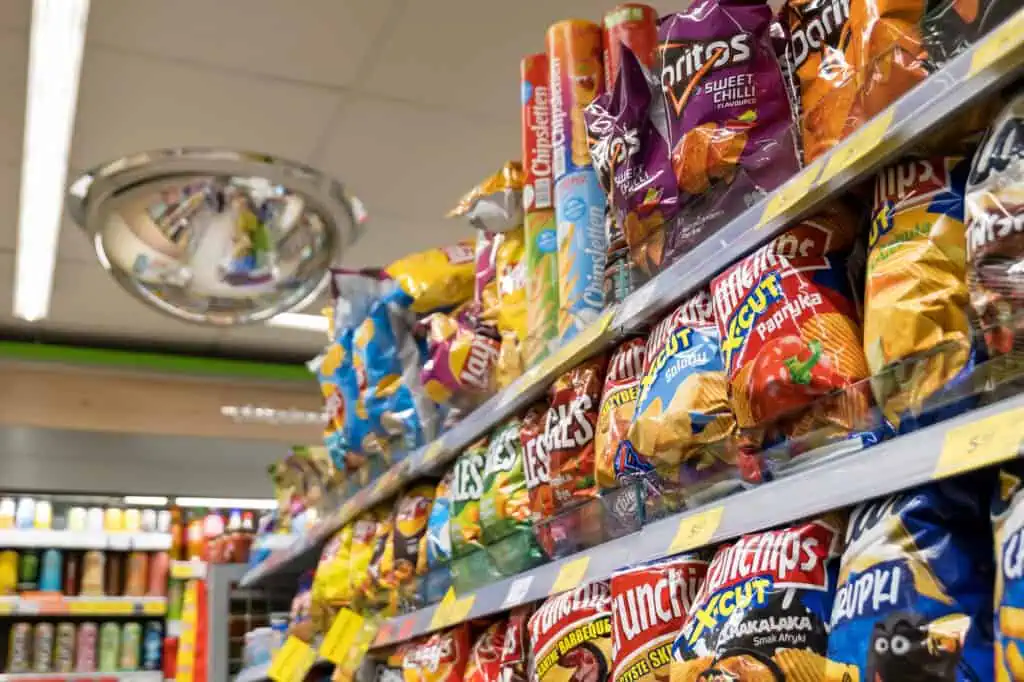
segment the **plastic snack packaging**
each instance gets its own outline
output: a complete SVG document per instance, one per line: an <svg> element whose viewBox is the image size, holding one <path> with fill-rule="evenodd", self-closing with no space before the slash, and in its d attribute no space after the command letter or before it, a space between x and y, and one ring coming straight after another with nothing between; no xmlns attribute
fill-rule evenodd
<svg viewBox="0 0 1024 682"><path fill-rule="evenodd" d="M519 227L497 235L495 252L498 299L497 327L501 338L501 343L497 367L497 385L499 389L509 385L524 372L521 345L527 334L526 287L526 263L524 259L524 229Z"/></svg>
<svg viewBox="0 0 1024 682"><path fill-rule="evenodd" d="M841 680L825 676L829 621L842 542L842 518L832 515L822 518L744 536L718 548L708 568L706 578L692 602L686 621L674 644L671 678L674 682L720 679L751 680Z"/></svg>
<svg viewBox="0 0 1024 682"><path fill-rule="evenodd" d="M329 421L328 425L334 430L343 430L345 426L345 403L337 382L337 372L343 356L343 350L338 342L332 341L324 350L324 351L309 363L309 369L317 376Z"/></svg>
<svg viewBox="0 0 1024 682"><path fill-rule="evenodd" d="M1024 488L1024 468L1018 460L1002 465L999 471L991 512L991 519L995 542L996 573L994 591L995 625L995 682L1008 682L1024 679L1024 579L1024 555L1022 551L1022 538L1024 534Z"/></svg>
<svg viewBox="0 0 1024 682"><path fill-rule="evenodd" d="M528 678L529 639L528 622L535 609L534 604L526 604L515 607L510 611L506 625L500 663L500 682L527 682Z"/></svg>
<svg viewBox="0 0 1024 682"><path fill-rule="evenodd" d="M770 34L774 16L767 2L744 0L699 0L682 13L665 15L658 26L663 68L660 106L667 112L671 163L680 192L681 209L677 220L666 236L665 262L674 261L731 219L737 213L783 183L800 168L790 92Z"/></svg>
<svg viewBox="0 0 1024 682"><path fill-rule="evenodd" d="M469 554L474 549L481 547L480 501L484 488L484 477L488 440L484 438L467 447L455 462L452 475L450 523L451 548L453 559Z"/></svg>
<svg viewBox="0 0 1024 682"><path fill-rule="evenodd" d="M551 479L551 467L546 432L547 416L550 408L546 401L541 401L528 408L520 423L520 439L523 450L524 473L533 523L551 517L555 512L555 502Z"/></svg>
<svg viewBox="0 0 1024 682"><path fill-rule="evenodd" d="M490 625L479 635L471 648L463 680L465 682L500 682L501 668L501 656L505 638L506 624L504 620L498 620Z"/></svg>
<svg viewBox="0 0 1024 682"><path fill-rule="evenodd" d="M473 292L474 267L473 262L473 243L467 240L445 247L434 248L407 256L391 263L385 270L386 275L396 282L403 294L402 301L409 309L418 314L450 310L470 299Z"/></svg>
<svg viewBox="0 0 1024 682"><path fill-rule="evenodd" d="M610 92L615 86L615 78L619 71L623 51L627 49L634 54L647 69L654 69L657 58L658 36L657 32L658 14L656 9L647 5L636 3L622 3L605 14L603 20L603 61L605 80L605 89Z"/></svg>
<svg viewBox="0 0 1024 682"><path fill-rule="evenodd" d="M426 571L417 569L420 564L420 553L424 546L424 541L435 493L435 485L428 483L419 483L411 487L400 495L395 505L393 542L394 546L394 581L400 586L409 584L414 576Z"/></svg>
<svg viewBox="0 0 1024 682"><path fill-rule="evenodd" d="M368 569L369 579L365 584L363 596L366 605L383 607L392 604L396 596L395 591L397 585L394 572L394 511L389 505L381 504L376 511L378 518L373 549Z"/></svg>
<svg viewBox="0 0 1024 682"><path fill-rule="evenodd" d="M617 571L610 579L612 640L612 662L611 681L616 682L652 682L667 680L673 643L685 620L689 609L703 583L709 562L696 555L682 555Z"/></svg>
<svg viewBox="0 0 1024 682"><path fill-rule="evenodd" d="M944 389L962 386L972 372L977 360L967 311L969 307L966 278L966 244L963 196L969 162L961 157L907 159L885 169L876 177L872 221L869 238L864 320L864 348L875 396L889 424L900 431L914 428L932 396L941 396ZM936 416L967 407L961 403L939 410Z"/></svg>
<svg viewBox="0 0 1024 682"><path fill-rule="evenodd" d="M635 411L628 432L628 441L619 451L615 460L615 473L620 477L654 471L661 482L688 488L708 483L732 470L735 463L736 420L729 405L726 369L722 358L720 336L710 295L705 289L686 301L657 325L647 340L645 365L640 379Z"/></svg>
<svg viewBox="0 0 1024 682"><path fill-rule="evenodd" d="M552 149L555 212L557 228L559 296L559 340L563 343L573 338L600 315L604 308L604 277L607 255L607 246L604 221L606 198L591 162L583 109L603 90L604 80L601 60L602 34L599 25L579 20L564 20L549 27L546 38L551 94Z"/></svg>
<svg viewBox="0 0 1024 682"><path fill-rule="evenodd" d="M634 413L646 352L646 344L643 338L638 337L623 341L611 355L605 377L594 441L597 486L603 490L616 487L615 457L621 442L625 439Z"/></svg>
<svg viewBox="0 0 1024 682"><path fill-rule="evenodd" d="M953 480L944 481L859 505L852 510L839 572L828 647L830 679L891 680L931 679L964 681L993 680L992 588L993 580L992 542L988 517L995 472L988 470Z"/></svg>
<svg viewBox="0 0 1024 682"><path fill-rule="evenodd" d="M464 217L475 229L493 234L506 232L522 227L523 205L524 169L519 161L508 161L496 172L474 187L461 198L455 208L448 212L447 217ZM477 239L477 254L481 244Z"/></svg>
<svg viewBox="0 0 1024 682"><path fill-rule="evenodd" d="M497 427L491 435L486 454L482 494L480 501L480 520L482 539L485 544L491 544L518 530L530 528L530 508L523 465L522 446L520 439L520 419L513 417Z"/></svg>
<svg viewBox="0 0 1024 682"><path fill-rule="evenodd" d="M351 604L352 596L349 575L351 560L351 548L355 524L349 523L336 532L324 547L314 575L311 600L319 605L335 607Z"/></svg>
<svg viewBox="0 0 1024 682"><path fill-rule="evenodd" d="M868 386L861 381L868 376L859 324L846 273L846 258L853 244L857 223L844 207L838 204L802 221L716 277L711 285L724 362L730 382L729 396L740 430L740 470L746 480L756 482L771 474L770 462L756 454L761 446L785 439L794 440L795 454L830 441L860 435L869 414L870 399Z"/></svg>
<svg viewBox="0 0 1024 682"><path fill-rule="evenodd" d="M451 487L454 471L450 469L437 485L427 523L426 534L426 546L425 559L429 570L446 564L450 561L451 555L450 517L451 507Z"/></svg>
<svg viewBox="0 0 1024 682"><path fill-rule="evenodd" d="M606 354L600 354L567 371L554 381L550 389L550 405L546 418L544 438L550 464L550 477L556 511L597 496L595 448L594 442L607 360Z"/></svg>
<svg viewBox="0 0 1024 682"><path fill-rule="evenodd" d="M966 196L968 283L971 304L981 320L989 353L995 356L1010 353L1018 356L1024 342L1024 317L1020 314L1024 305L1024 281L1019 274L1024 256L1024 176L1021 161L1024 157L1024 146L1020 142L1020 131L1024 122L1024 94L1017 93L994 121L983 142L975 154L967 183Z"/></svg>
<svg viewBox="0 0 1024 682"><path fill-rule="evenodd" d="M468 624L463 624L452 629L436 632L407 649L402 665L404 682L463 682L470 651L470 633Z"/></svg>
<svg viewBox="0 0 1024 682"><path fill-rule="evenodd" d="M428 357L420 372L420 380L428 396L438 404L448 404L467 410L473 409L494 392L497 383L496 374L501 351L494 330L480 324L474 305L466 305L449 314L435 312L420 323L427 339Z"/></svg>
<svg viewBox="0 0 1024 682"><path fill-rule="evenodd" d="M611 665L611 599L608 584L604 582L594 582L548 598L529 619L531 662L530 679L539 682L568 682L572 681L607 682Z"/></svg>
<svg viewBox="0 0 1024 682"><path fill-rule="evenodd" d="M524 57L521 63L522 133L524 231L526 271L526 304L527 332L522 349L525 366L531 366L547 356L550 343L557 338L558 330L559 293L557 251L557 236L553 204L553 194L549 67L547 54L541 53Z"/></svg>
<svg viewBox="0 0 1024 682"><path fill-rule="evenodd" d="M378 509L373 509L359 515L352 525L352 538L349 559L350 563L348 573L350 585L349 590L354 599L359 598L370 589L370 581L369 570L376 545L378 533L378 527L381 523Z"/></svg>

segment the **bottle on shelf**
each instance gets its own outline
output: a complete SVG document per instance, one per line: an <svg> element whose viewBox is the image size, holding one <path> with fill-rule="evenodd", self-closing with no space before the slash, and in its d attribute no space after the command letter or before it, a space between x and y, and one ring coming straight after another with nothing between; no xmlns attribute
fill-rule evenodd
<svg viewBox="0 0 1024 682"><path fill-rule="evenodd" d="M39 590L46 592L61 592L63 585L62 573L63 571L63 556L60 550L53 548L49 548L44 551L42 557L42 566L39 579Z"/></svg>
<svg viewBox="0 0 1024 682"><path fill-rule="evenodd" d="M146 592L147 596L156 597L167 596L169 565L170 561L168 552L161 551L153 553L149 559L149 571Z"/></svg>
<svg viewBox="0 0 1024 682"><path fill-rule="evenodd" d="M65 596L77 596L79 589L79 582L82 565L82 556L80 552L72 551L68 551L65 555L63 582L63 592Z"/></svg>
<svg viewBox="0 0 1024 682"><path fill-rule="evenodd" d="M188 516L186 535L186 549L184 558L187 560L204 560L204 544L203 521L199 511L194 511Z"/></svg>
<svg viewBox="0 0 1024 682"><path fill-rule="evenodd" d="M179 508L173 508L168 514L168 524L167 532L171 534L170 551L170 558L173 560L182 560L187 559L187 551L186 530L182 515L182 510ZM163 518L163 511L158 519L158 530L160 527L160 518Z"/></svg>
<svg viewBox="0 0 1024 682"><path fill-rule="evenodd" d="M103 596L104 588L106 556L101 550L90 550L83 555L80 594L84 596Z"/></svg>

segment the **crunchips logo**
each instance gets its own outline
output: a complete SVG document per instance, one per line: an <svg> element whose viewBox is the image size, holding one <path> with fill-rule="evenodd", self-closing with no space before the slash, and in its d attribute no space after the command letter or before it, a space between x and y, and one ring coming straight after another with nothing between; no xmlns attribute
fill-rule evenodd
<svg viewBox="0 0 1024 682"><path fill-rule="evenodd" d="M872 617L910 607L909 595L914 594L913 577L902 561L893 561L879 564L861 572L851 572L846 581L837 590L831 618L832 627L849 620L866 616Z"/></svg>
<svg viewBox="0 0 1024 682"><path fill-rule="evenodd" d="M711 71L748 62L751 58L750 35L746 33L738 33L727 39L704 42L668 42L659 46L662 63L661 77L663 90L670 100L676 115L680 116L691 92L699 81Z"/></svg>
<svg viewBox="0 0 1024 682"><path fill-rule="evenodd" d="M827 0L823 2L811 2L800 11L800 24L792 29L790 42L792 58L796 68L800 68L806 61L812 51L821 52L826 47L841 49L840 42L844 26L850 17L850 0ZM823 57L821 68L826 68L831 63L835 63L837 69L844 69L845 60L832 57ZM827 74L821 73L822 78Z"/></svg>
<svg viewBox="0 0 1024 682"><path fill-rule="evenodd" d="M774 303L783 299L780 273L772 272L765 275L756 286L754 286L741 302L734 315L728 320L726 337L722 341L721 349L724 356L724 362L727 367L732 367L733 354L742 348L750 332L761 315Z"/></svg>
<svg viewBox="0 0 1024 682"><path fill-rule="evenodd" d="M876 207L889 203L898 203L910 197L943 191L950 188L950 175L943 160L922 160L911 160L888 167L878 174L875 185L874 203Z"/></svg>
<svg viewBox="0 0 1024 682"><path fill-rule="evenodd" d="M655 625L670 623L684 618L699 591L707 564L701 561L678 568L671 568L662 572L658 580L641 582L616 595L613 604L614 620L613 624L614 650L620 652L627 648L628 643Z"/></svg>
<svg viewBox="0 0 1024 682"><path fill-rule="evenodd" d="M561 621L571 616L580 617L579 612L586 611L593 611L597 613L608 612L610 599L607 587L601 583L588 583L574 590L561 594L546 601L529 620L531 639L536 645L538 651L542 648L539 644L548 636L556 625L565 625Z"/></svg>
<svg viewBox="0 0 1024 682"><path fill-rule="evenodd" d="M642 371L645 354L645 346L641 343L630 343L627 347L614 354L606 375L606 382L615 383L630 380L635 377Z"/></svg>
<svg viewBox="0 0 1024 682"><path fill-rule="evenodd" d="M444 635L435 637L418 646L412 647L406 655L403 663L404 667L425 669L433 673L438 671L442 663L447 663L454 660L456 644L450 637Z"/></svg>

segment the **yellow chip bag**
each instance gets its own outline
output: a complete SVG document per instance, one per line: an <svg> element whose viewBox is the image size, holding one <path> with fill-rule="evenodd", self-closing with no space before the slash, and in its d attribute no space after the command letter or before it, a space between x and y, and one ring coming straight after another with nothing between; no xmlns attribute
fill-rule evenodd
<svg viewBox="0 0 1024 682"><path fill-rule="evenodd" d="M500 332L513 332L518 340L526 338L526 279L524 255L524 233L521 225L509 231L496 235L495 253L496 267L496 277L498 288L498 305L497 324Z"/></svg>
<svg viewBox="0 0 1024 682"><path fill-rule="evenodd" d="M311 601L327 606L346 606L351 603L352 598L351 585L349 580L350 556L354 525L349 523L336 532L324 547L316 569L311 590Z"/></svg>
<svg viewBox="0 0 1024 682"><path fill-rule="evenodd" d="M867 267L864 321L864 346L874 394L888 422L901 432L919 424L922 411L947 388L954 388L969 376L975 364L975 350L971 337L966 276L966 238L964 220L964 190L971 160L960 157L909 158L882 170L876 178ZM941 415L930 410L929 420Z"/></svg>
<svg viewBox="0 0 1024 682"><path fill-rule="evenodd" d="M385 273L395 281L407 297L406 304L413 312L420 314L451 309L463 303L472 296L474 283L474 244L467 240L451 246L435 248L409 255L395 261L385 269Z"/></svg>
<svg viewBox="0 0 1024 682"><path fill-rule="evenodd" d="M523 209L522 192L524 184L524 175L521 163L517 161L509 161L495 173L484 180L464 195L454 209L448 213L448 217L464 217L476 229L494 233L507 231L519 228L523 225Z"/></svg>
<svg viewBox="0 0 1024 682"><path fill-rule="evenodd" d="M380 509L372 509L358 516L353 524L351 547L349 554L349 593L355 598L366 593L370 590L370 580L369 569L376 545L378 530L380 523Z"/></svg>

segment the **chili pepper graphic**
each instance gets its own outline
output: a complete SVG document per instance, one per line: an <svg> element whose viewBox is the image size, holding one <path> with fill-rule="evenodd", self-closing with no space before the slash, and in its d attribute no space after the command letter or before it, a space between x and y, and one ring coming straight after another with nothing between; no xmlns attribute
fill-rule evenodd
<svg viewBox="0 0 1024 682"><path fill-rule="evenodd" d="M752 369L749 389L754 417L760 423L768 422L809 404L816 398L841 388L845 385L843 378L836 373L828 357L823 355L823 348L820 341L814 340L805 343L799 336L791 335L774 339L765 344L759 352Z"/></svg>

